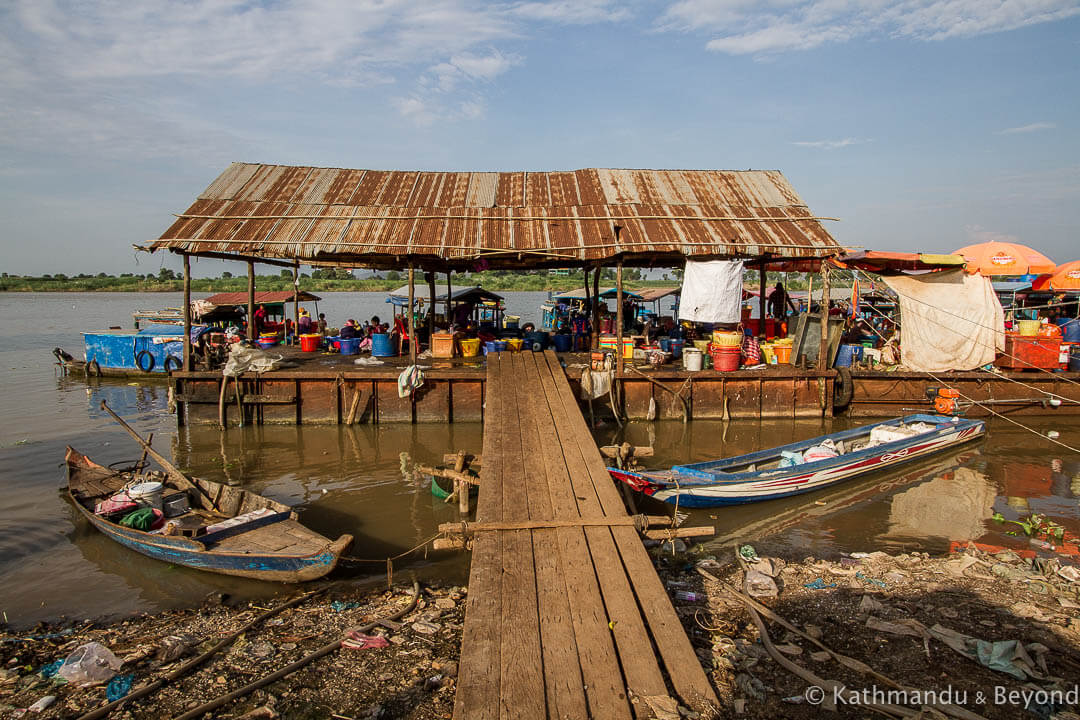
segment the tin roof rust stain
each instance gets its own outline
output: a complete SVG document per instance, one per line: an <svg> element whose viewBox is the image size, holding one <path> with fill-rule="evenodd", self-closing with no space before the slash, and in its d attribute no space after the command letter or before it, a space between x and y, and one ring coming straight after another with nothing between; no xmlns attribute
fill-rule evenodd
<svg viewBox="0 0 1080 720"><path fill-rule="evenodd" d="M686 257L771 256L781 258L810 258L836 254L842 250L779 171L593 169L553 172L428 172L322 168L235 163L229 166L150 247L197 253L209 252L386 267L400 266L405 258L434 267L448 263L467 268L483 257L491 267L571 265L620 259L635 265Z"/></svg>

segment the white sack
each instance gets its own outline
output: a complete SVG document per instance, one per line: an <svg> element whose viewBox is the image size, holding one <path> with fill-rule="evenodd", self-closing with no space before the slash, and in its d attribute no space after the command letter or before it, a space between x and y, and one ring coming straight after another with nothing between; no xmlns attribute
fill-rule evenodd
<svg viewBox="0 0 1080 720"><path fill-rule="evenodd" d="M739 323L741 319L743 262L723 260L701 261L687 260L683 281L679 309L679 319L697 322L720 323Z"/></svg>
<svg viewBox="0 0 1080 720"><path fill-rule="evenodd" d="M1004 349L1004 313L989 279L977 274L971 276L959 269L913 276L884 277L883 280L898 294L901 314L901 358L903 367L922 372L939 372L953 370L971 370L993 362L998 351Z"/></svg>

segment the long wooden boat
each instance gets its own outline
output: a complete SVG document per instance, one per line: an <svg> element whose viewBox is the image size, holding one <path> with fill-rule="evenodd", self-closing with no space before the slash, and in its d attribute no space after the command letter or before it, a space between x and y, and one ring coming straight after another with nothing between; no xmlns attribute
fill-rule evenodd
<svg viewBox="0 0 1080 720"><path fill-rule="evenodd" d="M985 435L985 424L981 421L934 415L918 414L898 418L735 457L672 467L667 470L638 472L608 468L612 476L648 496L684 507L713 507L761 501L809 492L948 449ZM798 458L812 448L820 448L823 443L834 447L839 454L833 457L788 464L793 457Z"/></svg>
<svg viewBox="0 0 1080 720"><path fill-rule="evenodd" d="M301 525L295 512L285 505L243 489L201 479L186 478L190 486L183 489L173 476L160 473L137 473L113 470L98 464L68 446L66 456L68 472L68 493L75 506L93 526L118 543L150 557L174 564L222 574L288 583L314 580L331 572L353 537L347 534L334 541ZM190 510L170 520L175 521L174 534L138 530L119 525L119 517L96 514L94 508L132 484L151 480L164 483L164 494L187 492ZM230 526L229 519L241 521Z"/></svg>

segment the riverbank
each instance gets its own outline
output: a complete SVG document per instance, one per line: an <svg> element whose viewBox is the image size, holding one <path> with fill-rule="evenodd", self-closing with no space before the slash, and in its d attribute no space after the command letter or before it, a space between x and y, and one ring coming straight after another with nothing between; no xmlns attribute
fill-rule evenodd
<svg viewBox="0 0 1080 720"><path fill-rule="evenodd" d="M852 553L828 560L760 558L748 547L724 557L655 546L650 550L721 701L719 716L813 718L835 701L840 717L865 717L871 710L886 717L1014 718L1022 715L1051 720L1075 720L1080 672L1080 575L1074 566L1055 560L1025 558L1010 549L991 554L973 548L938 558L923 554ZM107 703L105 685L82 688L44 677L41 671L87 642L100 642L124 662L118 676L132 678L134 690L170 673L254 620L258 621L204 663L151 695L120 708L113 717L126 719L176 717L276 671L347 635L348 628L367 625L410 608L411 589L364 592L340 584L260 622L259 618L288 599L231 605L215 596L198 608L108 622L42 626L16 637L4 636L0 651L0 711L16 711L53 694L57 699L39 717L77 717ZM366 649L341 649L222 707L216 716L239 718L447 718L452 713L467 587L425 587L416 606L397 621L370 628L356 641Z"/></svg>
<svg viewBox="0 0 1080 720"><path fill-rule="evenodd" d="M1032 717L1076 720L1080 671L1080 571L1059 559L1030 559L1006 549L992 555L973 548L937 558L919 552L891 555L881 552L845 554L830 560L761 558L747 545L738 554L684 558L661 555L662 576L673 593L683 598L678 610L729 714L750 718L814 718L835 703L840 717L999 718Z"/></svg>

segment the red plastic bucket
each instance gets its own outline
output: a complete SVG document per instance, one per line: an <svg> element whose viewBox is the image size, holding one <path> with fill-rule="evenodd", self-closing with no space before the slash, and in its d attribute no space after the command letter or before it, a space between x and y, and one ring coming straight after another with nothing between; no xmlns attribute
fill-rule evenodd
<svg viewBox="0 0 1080 720"><path fill-rule="evenodd" d="M318 352L322 336L318 334L302 334L300 337L300 344L302 352Z"/></svg>
<svg viewBox="0 0 1080 720"><path fill-rule="evenodd" d="M718 347L714 346L711 351L714 369L718 371L734 371L739 369L741 362L741 348L737 346L731 347Z"/></svg>

